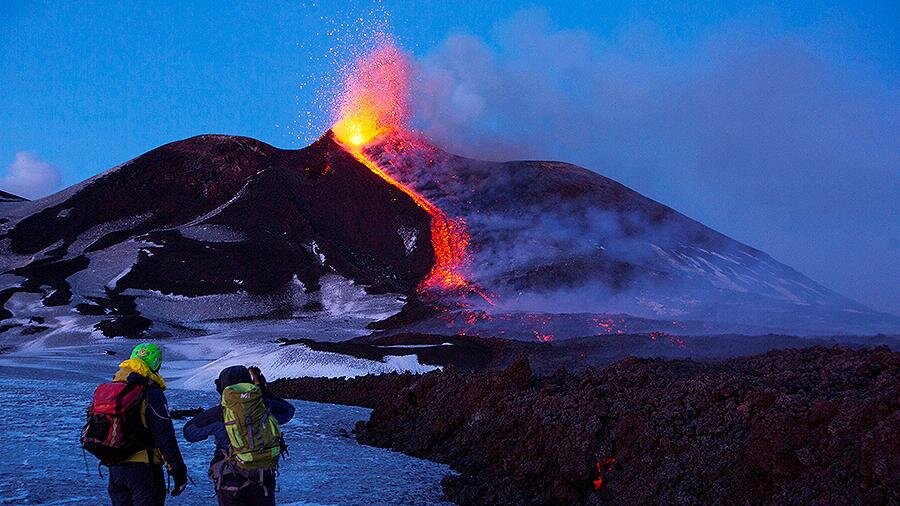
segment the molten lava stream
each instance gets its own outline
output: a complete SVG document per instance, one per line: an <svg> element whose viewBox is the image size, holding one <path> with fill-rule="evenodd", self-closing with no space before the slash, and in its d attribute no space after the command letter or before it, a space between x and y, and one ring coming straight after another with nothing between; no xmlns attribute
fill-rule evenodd
<svg viewBox="0 0 900 506"><path fill-rule="evenodd" d="M343 145L345 149L370 170L387 182L407 194L414 202L431 216L431 241L436 261L429 274L420 284L419 290L440 289L446 290L463 289L472 289L471 285L458 270L463 264L469 237L464 225L460 220L452 220L438 207L411 188L396 180L363 152L362 148ZM488 298L478 290L474 290L487 300Z"/></svg>

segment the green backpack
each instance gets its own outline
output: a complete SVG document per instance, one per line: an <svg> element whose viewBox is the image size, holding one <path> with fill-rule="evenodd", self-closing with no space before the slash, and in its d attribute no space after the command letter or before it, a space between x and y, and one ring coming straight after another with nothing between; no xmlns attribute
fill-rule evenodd
<svg viewBox="0 0 900 506"><path fill-rule="evenodd" d="M237 383L224 389L221 402L225 427L232 447L232 460L240 468L247 471L252 470L275 469L284 446L283 436L278 424L263 401L263 396L259 387L249 383Z"/></svg>

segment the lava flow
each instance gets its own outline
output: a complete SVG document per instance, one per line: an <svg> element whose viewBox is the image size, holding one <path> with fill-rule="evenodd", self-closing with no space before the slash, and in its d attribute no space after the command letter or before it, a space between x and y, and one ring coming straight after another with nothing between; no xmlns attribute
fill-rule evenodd
<svg viewBox="0 0 900 506"><path fill-rule="evenodd" d="M419 285L419 291L469 289L491 300L471 285L460 271L464 263L469 237L464 221L450 218L445 212L414 189L398 180L365 153L365 148L376 140L392 133L402 133L408 114L408 104L407 100L409 68L401 51L389 42L358 61L345 74L343 95L339 99L337 110L338 121L331 128L337 141L360 162L385 181L402 191L431 216L431 238L435 262L429 274Z"/></svg>

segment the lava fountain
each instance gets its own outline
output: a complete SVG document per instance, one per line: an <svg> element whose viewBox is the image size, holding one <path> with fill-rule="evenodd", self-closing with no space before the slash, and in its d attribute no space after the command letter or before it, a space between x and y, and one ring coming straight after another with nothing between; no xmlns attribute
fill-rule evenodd
<svg viewBox="0 0 900 506"><path fill-rule="evenodd" d="M393 43L388 42L357 60L354 65L345 71L343 92L336 105L337 120L331 129L336 140L361 163L384 180L405 193L431 217L431 240L436 263L418 288L420 293L436 290L449 291L462 289L476 292L490 302L489 298L469 282L461 272L466 260L466 251L470 238L464 220L451 218L436 205L414 189L391 175L387 166L383 167L364 150L387 135L404 133L408 115L408 89L410 69L405 56Z"/></svg>

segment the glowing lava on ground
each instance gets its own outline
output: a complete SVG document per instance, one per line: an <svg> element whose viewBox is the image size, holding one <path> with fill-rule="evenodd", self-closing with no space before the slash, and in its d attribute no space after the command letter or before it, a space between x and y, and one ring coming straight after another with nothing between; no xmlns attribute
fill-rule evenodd
<svg viewBox="0 0 900 506"><path fill-rule="evenodd" d="M357 61L345 72L343 94L336 105L337 121L331 129L340 144L359 161L384 180L404 192L431 216L431 238L435 262L429 274L420 284L419 291L465 289L475 291L490 301L486 296L469 283L460 271L465 262L467 247L470 239L463 220L451 218L442 210L414 189L395 178L387 170L366 154L365 148L389 134L403 133L408 115L408 90L409 68L405 55L392 43L388 42Z"/></svg>
<svg viewBox="0 0 900 506"><path fill-rule="evenodd" d="M611 471L616 462L616 458L607 458L602 461L598 461L596 465L598 477L593 481L594 489L599 491L602 487L604 483L604 475Z"/></svg>

